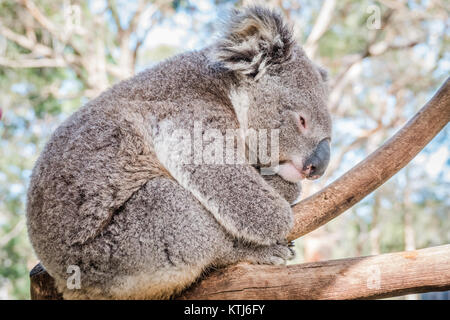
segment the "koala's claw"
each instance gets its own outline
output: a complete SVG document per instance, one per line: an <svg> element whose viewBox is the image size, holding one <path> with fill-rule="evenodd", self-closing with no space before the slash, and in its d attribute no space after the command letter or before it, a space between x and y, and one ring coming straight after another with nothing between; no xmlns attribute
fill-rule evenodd
<svg viewBox="0 0 450 320"><path fill-rule="evenodd" d="M290 241L284 240L286 241L277 241L277 244L280 245L285 245L289 247L293 247L295 246L295 242L293 241L294 240Z"/></svg>
<svg viewBox="0 0 450 320"><path fill-rule="evenodd" d="M295 251L290 247L286 244L277 244L273 245L267 246L262 246L255 250L252 256L251 262L259 264L284 265L287 260L292 260L295 256Z"/></svg>

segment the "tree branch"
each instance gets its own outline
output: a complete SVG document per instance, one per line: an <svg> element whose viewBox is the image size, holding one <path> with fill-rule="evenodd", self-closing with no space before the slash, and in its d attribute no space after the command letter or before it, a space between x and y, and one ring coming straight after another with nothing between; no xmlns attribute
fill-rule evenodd
<svg viewBox="0 0 450 320"><path fill-rule="evenodd" d="M323 4L311 32L308 37L305 43L304 48L309 57L314 57L317 49L317 44L320 39L327 30L328 29L332 19L334 10L336 5L336 0L326 0Z"/></svg>
<svg viewBox="0 0 450 320"><path fill-rule="evenodd" d="M70 65L74 68L75 72L77 72L76 68L81 64L80 58L75 55L62 52L57 53L54 49L34 41L34 40L17 33L6 27L0 23L0 35L22 47L31 51L33 56L43 56L49 58L40 58L32 59L20 57L14 59L2 58L0 56L0 64L4 66L16 68L53 67L64 67Z"/></svg>
<svg viewBox="0 0 450 320"><path fill-rule="evenodd" d="M373 256L334 260L301 264L289 266L276 266L239 264L226 269L214 271L205 279L194 285L183 294L179 299L259 299L354 299L383 298L415 293L434 291L441 291L450 289L450 244L436 247L407 252L391 253Z"/></svg>
<svg viewBox="0 0 450 320"><path fill-rule="evenodd" d="M146 5L145 1L141 0L138 1L138 6L136 10L129 23L129 25L127 31L130 34L135 32L139 24L140 19L142 14L144 10Z"/></svg>
<svg viewBox="0 0 450 320"><path fill-rule="evenodd" d="M24 7L29 13L41 26L43 28L49 32L53 37L65 45L69 44L74 51L77 55L82 56L82 51L74 42L67 31L60 27L55 25L51 20L42 13L33 1L27 0L21 0L21 2Z"/></svg>
<svg viewBox="0 0 450 320"><path fill-rule="evenodd" d="M116 3L114 0L108 0L107 2L107 6L109 9L113 18L118 31L118 33L122 33L124 31L121 25Z"/></svg>
<svg viewBox="0 0 450 320"><path fill-rule="evenodd" d="M12 68L50 68L67 67L67 63L61 58L57 58L51 59L52 58L29 59L24 58L14 59L15 60L0 57L0 66Z"/></svg>
<svg viewBox="0 0 450 320"><path fill-rule="evenodd" d="M0 34L11 41L16 43L24 48L29 50L37 55L51 56L53 53L52 49L44 45L35 42L34 40L17 33L6 27L0 23Z"/></svg>

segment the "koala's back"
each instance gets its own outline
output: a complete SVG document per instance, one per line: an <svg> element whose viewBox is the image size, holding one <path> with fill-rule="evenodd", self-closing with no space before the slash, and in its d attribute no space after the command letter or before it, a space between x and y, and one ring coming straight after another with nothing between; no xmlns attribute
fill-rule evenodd
<svg viewBox="0 0 450 320"><path fill-rule="evenodd" d="M57 129L50 139L36 164L32 174L28 194L27 213L28 229L33 246L39 258L48 264L55 260L69 245L81 244L95 237L109 222L114 212L123 205L132 194L153 177L164 174L153 152L148 126L138 103L117 99L108 92L77 111Z"/></svg>

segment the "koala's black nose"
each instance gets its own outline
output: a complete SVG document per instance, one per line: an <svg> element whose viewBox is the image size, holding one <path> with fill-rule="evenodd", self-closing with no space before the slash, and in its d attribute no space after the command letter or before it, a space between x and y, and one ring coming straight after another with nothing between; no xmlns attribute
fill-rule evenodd
<svg viewBox="0 0 450 320"><path fill-rule="evenodd" d="M323 175L329 163L330 157L330 146L329 139L324 139L319 143L314 151L310 157L305 160L303 168L302 173L305 174L306 178L311 179L316 179Z"/></svg>

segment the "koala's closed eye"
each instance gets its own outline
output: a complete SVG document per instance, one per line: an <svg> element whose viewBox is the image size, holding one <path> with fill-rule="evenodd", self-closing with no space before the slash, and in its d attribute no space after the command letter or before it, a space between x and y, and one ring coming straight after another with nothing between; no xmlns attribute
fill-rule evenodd
<svg viewBox="0 0 450 320"><path fill-rule="evenodd" d="M299 117L300 125L304 128L306 129L306 121L304 117L300 115Z"/></svg>

